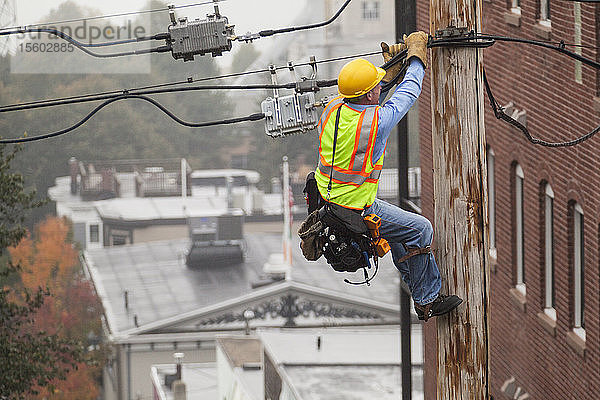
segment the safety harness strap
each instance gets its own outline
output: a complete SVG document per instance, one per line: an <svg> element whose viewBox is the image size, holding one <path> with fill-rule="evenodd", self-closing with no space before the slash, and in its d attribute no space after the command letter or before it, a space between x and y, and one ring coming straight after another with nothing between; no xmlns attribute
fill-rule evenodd
<svg viewBox="0 0 600 400"><path fill-rule="evenodd" d="M431 248L432 247L429 246L422 248L413 248L407 249L407 254L406 254L398 260L397 259L398 264L406 261L414 256L423 254L427 254L431 252Z"/></svg>
<svg viewBox="0 0 600 400"><path fill-rule="evenodd" d="M340 106L337 110L335 123L333 143L331 168L330 177L327 190L327 196L326 200L328 204L330 201L330 195L332 187L333 172L335 156L337 138L338 130L340 115L341 108Z"/></svg>

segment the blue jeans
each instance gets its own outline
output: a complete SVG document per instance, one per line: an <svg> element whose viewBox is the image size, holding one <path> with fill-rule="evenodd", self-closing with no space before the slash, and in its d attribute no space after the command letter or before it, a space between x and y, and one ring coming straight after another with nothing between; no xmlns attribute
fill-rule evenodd
<svg viewBox="0 0 600 400"><path fill-rule="evenodd" d="M403 263L398 262L407 252L407 248L423 248L431 245L433 237L433 229L429 220L421 215L409 212L376 198L374 203L369 207L365 209L364 215L375 214L381 218L380 236L389 242L391 249L394 264L400 272L403 279L409 287L414 301L422 305L433 302L439 294L441 287L441 280L439 270L432 252L413 256Z"/></svg>

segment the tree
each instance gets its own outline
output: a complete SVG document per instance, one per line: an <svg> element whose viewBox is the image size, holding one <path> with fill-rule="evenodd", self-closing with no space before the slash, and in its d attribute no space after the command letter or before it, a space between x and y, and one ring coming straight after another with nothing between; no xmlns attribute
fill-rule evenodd
<svg viewBox="0 0 600 400"><path fill-rule="evenodd" d="M76 250L69 237L70 225L67 220L55 217L49 217L36 226L35 237L26 236L17 246L9 249L11 260L21 265L20 282L25 291L31 291L38 287L46 287L52 294L35 312L35 320L30 328L38 330L82 344L90 337L98 336L101 331L101 306L90 283L82 276ZM57 377L38 389L39 393L33 397L38 399L75 400L92 400L97 398L99 391L96 382L100 375L104 357L104 347L83 351L84 358L73 359L75 369L63 378Z"/></svg>
<svg viewBox="0 0 600 400"><path fill-rule="evenodd" d="M37 329L35 325L35 314L42 306L49 293L47 289L39 287L34 290L19 290L6 286L8 282L15 280L15 275L20 268L6 257L5 251L8 247L15 246L28 234L23 225L27 211L44 203L35 199L35 192L25 192L23 175L11 172L10 164L16 155L17 149L5 155L5 147L0 145L0 304L0 370L4 372L0 384L0 398L19 399L29 397L36 392L35 386L41 387L47 385L54 379L64 379L69 371L76 367L76 363L82 360L81 349L74 341L55 335L49 335L43 330Z"/></svg>

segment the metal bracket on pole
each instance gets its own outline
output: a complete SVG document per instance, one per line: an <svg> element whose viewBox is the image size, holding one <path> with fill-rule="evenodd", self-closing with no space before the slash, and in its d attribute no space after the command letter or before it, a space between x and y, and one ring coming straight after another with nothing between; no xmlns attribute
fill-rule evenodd
<svg viewBox="0 0 600 400"><path fill-rule="evenodd" d="M296 87L295 89L297 93L318 92L320 89L317 84L316 80L317 72L317 67L316 60L315 56L311 56L309 64L312 70L310 77L307 78L303 76L300 80L296 79Z"/></svg>
<svg viewBox="0 0 600 400"><path fill-rule="evenodd" d="M450 26L446 28L435 31L435 39L444 39L462 37L467 37L470 33L467 27L459 27Z"/></svg>
<svg viewBox="0 0 600 400"><path fill-rule="evenodd" d="M177 24L177 20L175 14L175 5L173 4L169 4L168 6L170 19L172 24L174 25Z"/></svg>
<svg viewBox="0 0 600 400"><path fill-rule="evenodd" d="M279 92L277 88L273 88L274 104L274 118L275 126L282 131L279 132L283 135L283 131L282 129L283 123L281 117L281 113L279 101ZM269 68L271 79L273 85L278 85L276 74L276 68L272 63Z"/></svg>
<svg viewBox="0 0 600 400"><path fill-rule="evenodd" d="M300 125L301 131L304 131L304 126L301 112L300 107L300 103L297 90L292 99L293 104L296 123ZM292 75L292 78L296 81L298 81L298 77L294 68L293 62L289 60L288 64L288 68Z"/></svg>

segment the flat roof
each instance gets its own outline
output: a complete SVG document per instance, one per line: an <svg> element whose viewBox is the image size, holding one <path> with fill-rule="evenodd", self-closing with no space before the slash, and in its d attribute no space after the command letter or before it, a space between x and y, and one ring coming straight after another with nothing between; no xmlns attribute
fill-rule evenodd
<svg viewBox="0 0 600 400"><path fill-rule="evenodd" d="M390 400L400 398L402 393L401 380L400 335L398 328L371 327L362 329L348 328L277 330L260 330L259 335L265 347L265 351L276 365L280 373L302 400L329 400L333 399L346 400L379 399ZM423 360L422 325L413 325L411 336L413 371L413 399L423 399L423 385L422 368ZM320 337L320 349L317 345Z"/></svg>
<svg viewBox="0 0 600 400"><path fill-rule="evenodd" d="M227 211L227 202L222 199L208 196L206 197L189 197L185 198L177 197L121 198L98 201L94 203L101 218L106 219L116 219L126 221L144 221L180 219L184 220L189 217L206 217L224 215ZM237 215L241 214L241 210L236 210Z"/></svg>
<svg viewBox="0 0 600 400"><path fill-rule="evenodd" d="M217 369L215 363L188 363L182 362L182 380L186 386L187 399L218 400ZM169 400L174 399L173 393L170 388L164 385L166 375L176 374L176 368L174 362L173 364L163 364L153 365L151 368L152 379L162 398Z"/></svg>
<svg viewBox="0 0 600 400"><path fill-rule="evenodd" d="M226 177L243 176L247 178L250 183L257 183L260 179L260 175L258 172L250 170L234 169L214 169L210 170L194 170L191 174L191 179L198 178L211 178Z"/></svg>
<svg viewBox="0 0 600 400"><path fill-rule="evenodd" d="M401 371L401 366L286 366L285 371L292 382L294 388L300 396L299 400L362 400L366 399L389 400L396 400L402 398ZM421 367L413 368L412 377L412 400L424 400L423 385L423 372Z"/></svg>
<svg viewBox="0 0 600 400"><path fill-rule="evenodd" d="M393 328L375 327L360 329L355 328L333 329L296 329L288 331L261 330L259 335L266 349L272 356L276 364L291 365L400 365L400 332L397 326ZM414 364L422 364L423 360L422 330L420 325L413 324L411 335L411 355ZM318 345L320 337L320 348Z"/></svg>
<svg viewBox="0 0 600 400"><path fill-rule="evenodd" d="M217 341L223 350L225 355L227 355L232 367L241 367L245 364L250 363L261 363L261 357L262 347L260 339L253 337L245 336L237 337L217 337Z"/></svg>
<svg viewBox="0 0 600 400"><path fill-rule="evenodd" d="M134 328L135 317L140 326L159 321L247 295L261 288L253 289L251 284L264 279L263 267L272 253L282 253L282 234L257 232L245 234L246 254L244 263L189 269L185 264L185 254L190 244L187 239L155 242L86 250L85 258L106 310L113 335ZM300 251L298 238L294 235L292 246L293 256L292 281L357 297L365 301L397 305L399 301L399 275L391 260L390 254L380 261L380 273L369 286L352 286L343 282L344 277L361 280L361 271L353 276L335 272L322 258L316 262L306 261ZM126 309L124 295L127 290L128 306Z"/></svg>

